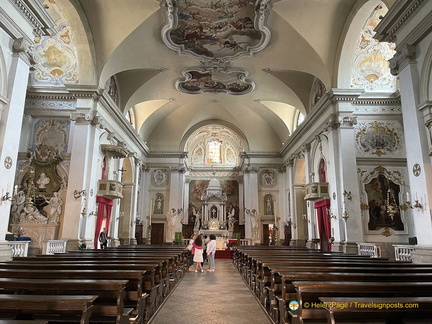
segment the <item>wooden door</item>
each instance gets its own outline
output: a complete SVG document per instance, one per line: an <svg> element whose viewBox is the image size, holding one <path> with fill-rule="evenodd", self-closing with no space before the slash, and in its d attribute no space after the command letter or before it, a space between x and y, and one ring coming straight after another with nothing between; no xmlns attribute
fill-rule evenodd
<svg viewBox="0 0 432 324"><path fill-rule="evenodd" d="M164 223L152 223L151 226L152 226L151 231L151 244L164 244Z"/></svg>

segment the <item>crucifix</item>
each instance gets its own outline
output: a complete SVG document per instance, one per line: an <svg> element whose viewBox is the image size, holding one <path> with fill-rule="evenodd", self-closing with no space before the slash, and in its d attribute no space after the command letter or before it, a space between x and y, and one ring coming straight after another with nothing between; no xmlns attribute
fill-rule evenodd
<svg viewBox="0 0 432 324"><path fill-rule="evenodd" d="M123 181L123 172L128 171L124 169L123 168L123 167L117 171L121 172L121 178Z"/></svg>

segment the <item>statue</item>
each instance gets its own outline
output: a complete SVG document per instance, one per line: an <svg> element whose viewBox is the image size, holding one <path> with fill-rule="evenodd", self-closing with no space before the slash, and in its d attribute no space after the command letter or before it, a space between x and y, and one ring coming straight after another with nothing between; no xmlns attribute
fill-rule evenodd
<svg viewBox="0 0 432 324"><path fill-rule="evenodd" d="M11 213L12 217L11 222L13 224L19 223L20 217L20 215L24 208L24 206L26 199L24 191L19 191L15 199L12 204Z"/></svg>
<svg viewBox="0 0 432 324"><path fill-rule="evenodd" d="M199 210L195 207L193 207L193 212L192 212L194 216L195 220L194 227L194 233L198 233L198 232L200 229L200 214Z"/></svg>
<svg viewBox="0 0 432 324"><path fill-rule="evenodd" d="M233 230L234 229L234 225L237 221L234 216L235 214L235 209L234 207L230 210L232 211L228 214L228 218L229 230Z"/></svg>
<svg viewBox="0 0 432 324"><path fill-rule="evenodd" d="M266 203L266 215L273 215L272 206L272 202L270 198L271 197L268 197Z"/></svg>
<svg viewBox="0 0 432 324"><path fill-rule="evenodd" d="M167 225L166 237L166 241L169 242L173 241L174 237L175 223L175 219L177 215L177 213L175 209L174 208L170 208L172 209L166 213Z"/></svg>
<svg viewBox="0 0 432 324"><path fill-rule="evenodd" d="M38 188L44 190L45 190L47 185L50 181L50 178L46 176L46 174L45 173L41 173L39 178L36 183L38 184Z"/></svg>
<svg viewBox="0 0 432 324"><path fill-rule="evenodd" d="M259 214L256 209L252 209L252 210L250 213L252 225L252 238L254 239L258 239L259 237L259 223L260 219Z"/></svg>
<svg viewBox="0 0 432 324"><path fill-rule="evenodd" d="M58 224L59 220L62 210L63 201L59 196L58 192L54 192L52 198L46 201L49 205L48 212L48 223L53 223Z"/></svg>
<svg viewBox="0 0 432 324"><path fill-rule="evenodd" d="M160 196L158 196L155 203L155 209L154 214L162 214L162 200Z"/></svg>
<svg viewBox="0 0 432 324"><path fill-rule="evenodd" d="M20 214L20 223L26 223L43 224L47 224L47 217L46 217L39 212L39 211L34 205L30 204L26 204L21 213Z"/></svg>

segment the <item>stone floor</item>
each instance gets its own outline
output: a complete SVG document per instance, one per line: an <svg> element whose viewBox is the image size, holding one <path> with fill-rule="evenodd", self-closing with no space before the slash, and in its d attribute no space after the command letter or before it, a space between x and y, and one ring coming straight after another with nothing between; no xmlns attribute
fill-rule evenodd
<svg viewBox="0 0 432 324"><path fill-rule="evenodd" d="M213 324L267 324L271 323L266 314L232 263L232 260L222 259L216 259L216 272L206 272L202 273L188 272L163 305L149 323L154 324L194 324L198 323ZM208 266L205 263L204 269Z"/></svg>

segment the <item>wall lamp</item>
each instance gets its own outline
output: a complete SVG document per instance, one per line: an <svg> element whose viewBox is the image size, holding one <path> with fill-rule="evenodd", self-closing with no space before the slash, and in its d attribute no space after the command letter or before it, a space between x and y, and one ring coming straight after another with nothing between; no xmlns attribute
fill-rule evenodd
<svg viewBox="0 0 432 324"><path fill-rule="evenodd" d="M86 192L86 190L84 189L80 191L76 190L75 190L73 194L74 194L74 198L77 199L81 198L81 197L85 196Z"/></svg>
<svg viewBox="0 0 432 324"><path fill-rule="evenodd" d="M351 200L352 200L352 195L351 191L347 192L348 191L344 190L343 194L346 199Z"/></svg>

